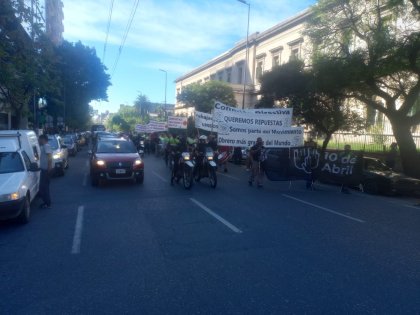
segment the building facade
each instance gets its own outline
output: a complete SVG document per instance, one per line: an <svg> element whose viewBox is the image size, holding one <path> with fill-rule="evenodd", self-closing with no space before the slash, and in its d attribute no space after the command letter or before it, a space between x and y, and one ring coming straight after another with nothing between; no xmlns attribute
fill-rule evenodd
<svg viewBox="0 0 420 315"><path fill-rule="evenodd" d="M260 33L258 32L250 35L248 42L248 58L246 58L247 45L246 40L240 41L231 49L184 75L176 79L176 94L181 93L183 88L193 83L204 83L211 80L216 80L225 82L233 88L234 93L238 106L244 104L244 108L252 108L258 101L258 94L260 87L260 78L263 73L270 70L274 67L288 62L292 58L307 59L307 53L305 47L305 39L303 33L306 22L310 14L310 9L307 9L294 16ZM194 108L185 108L184 104L177 102L175 109L175 114L191 115Z"/></svg>

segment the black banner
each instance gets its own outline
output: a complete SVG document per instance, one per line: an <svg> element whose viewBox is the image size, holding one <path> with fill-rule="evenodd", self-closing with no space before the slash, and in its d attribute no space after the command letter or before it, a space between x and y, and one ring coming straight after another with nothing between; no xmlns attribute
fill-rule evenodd
<svg viewBox="0 0 420 315"><path fill-rule="evenodd" d="M273 149L267 149L267 158L264 164L264 168L266 175L269 180L276 181L318 179L322 181L350 185L355 185L359 184L362 178L362 160L363 156L360 151L351 151L327 150L322 157L319 149L311 147L293 147L295 148Z"/></svg>

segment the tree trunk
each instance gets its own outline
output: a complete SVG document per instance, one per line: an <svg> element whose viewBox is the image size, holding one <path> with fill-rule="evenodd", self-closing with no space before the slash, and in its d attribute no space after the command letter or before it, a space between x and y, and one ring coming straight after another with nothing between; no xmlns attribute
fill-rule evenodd
<svg viewBox="0 0 420 315"><path fill-rule="evenodd" d="M393 129L393 132L399 148L402 166L405 174L413 177L420 178L420 156L417 151L416 147L411 131L411 126L404 119L392 118L394 119L389 118Z"/></svg>
<svg viewBox="0 0 420 315"><path fill-rule="evenodd" d="M332 136L332 133L327 133L322 145L322 149L321 151L322 153L326 151L328 144Z"/></svg>

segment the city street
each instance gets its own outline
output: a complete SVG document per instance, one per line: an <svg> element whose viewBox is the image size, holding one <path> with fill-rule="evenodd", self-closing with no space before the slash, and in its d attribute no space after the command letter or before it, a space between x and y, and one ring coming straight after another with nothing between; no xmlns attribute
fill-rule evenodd
<svg viewBox="0 0 420 315"><path fill-rule="evenodd" d="M212 189L205 178L188 192L180 185L170 186L169 172L161 158L145 156L145 184L111 183L97 187L90 186L87 149L83 149L71 162L65 177L52 178L51 185L53 207L49 209L38 209L39 200L33 204L31 222L23 227L9 222L0 222L0 314L420 314L420 207L413 206L413 200L367 195L355 191L348 195L341 194L337 186L317 185L315 191L306 191L304 182L266 182L263 189L248 186L247 179L248 174L243 166L229 165L229 173L218 173L218 188Z"/></svg>

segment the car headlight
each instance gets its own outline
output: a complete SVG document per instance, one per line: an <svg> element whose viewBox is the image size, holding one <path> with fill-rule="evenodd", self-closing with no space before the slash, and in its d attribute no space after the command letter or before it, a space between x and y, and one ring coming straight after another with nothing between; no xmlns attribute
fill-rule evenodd
<svg viewBox="0 0 420 315"><path fill-rule="evenodd" d="M101 160L97 160L96 163L98 166L105 166L105 161Z"/></svg>
<svg viewBox="0 0 420 315"><path fill-rule="evenodd" d="M138 166L142 164L142 160L138 159L137 158L134 162L134 165L137 166Z"/></svg>
<svg viewBox="0 0 420 315"><path fill-rule="evenodd" d="M58 152L60 153L57 153L53 155L53 159L60 159L62 156L62 152Z"/></svg>
<svg viewBox="0 0 420 315"><path fill-rule="evenodd" d="M208 156L208 158L207 156L208 160L213 160L213 156Z"/></svg>

